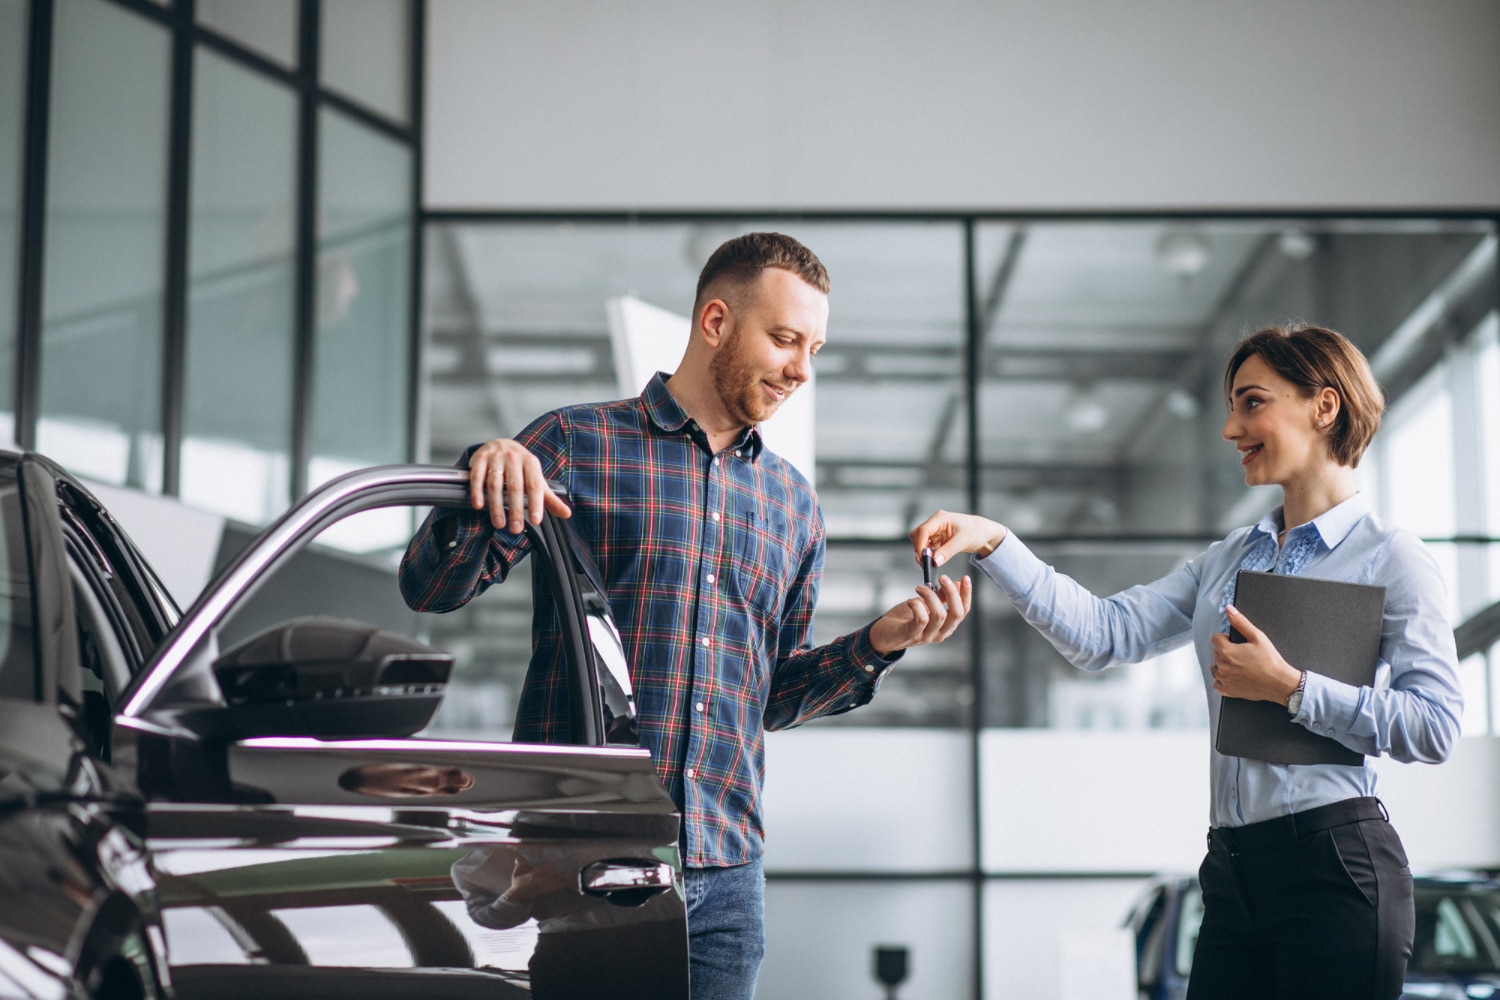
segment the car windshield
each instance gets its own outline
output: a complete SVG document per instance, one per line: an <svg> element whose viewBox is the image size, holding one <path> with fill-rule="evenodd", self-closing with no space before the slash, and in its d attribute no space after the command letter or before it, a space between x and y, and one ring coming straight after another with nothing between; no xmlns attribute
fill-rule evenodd
<svg viewBox="0 0 1500 1000"><path fill-rule="evenodd" d="M31 582L26 553L18 487L12 467L0 472L0 697L33 700L39 695L32 615Z"/></svg>
<svg viewBox="0 0 1500 1000"><path fill-rule="evenodd" d="M1449 974L1454 973L1500 973L1500 886L1455 883L1451 885L1417 886L1415 892L1416 931L1414 952L1408 968L1409 973Z"/></svg>

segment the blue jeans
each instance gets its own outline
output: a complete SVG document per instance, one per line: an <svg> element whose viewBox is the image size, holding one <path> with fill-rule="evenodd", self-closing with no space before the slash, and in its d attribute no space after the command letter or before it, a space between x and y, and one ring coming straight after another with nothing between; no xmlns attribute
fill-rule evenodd
<svg viewBox="0 0 1500 1000"><path fill-rule="evenodd" d="M760 858L740 866L720 868L687 868L684 872L686 899L692 1000L752 1000L765 945L764 926L764 872Z"/></svg>

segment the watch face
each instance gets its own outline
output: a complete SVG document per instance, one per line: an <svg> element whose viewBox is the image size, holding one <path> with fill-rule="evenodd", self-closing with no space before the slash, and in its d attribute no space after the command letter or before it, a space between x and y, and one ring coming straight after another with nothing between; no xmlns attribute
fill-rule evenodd
<svg viewBox="0 0 1500 1000"><path fill-rule="evenodd" d="M1298 690L1289 697L1286 706L1289 714L1296 715L1299 711L1303 695L1302 691Z"/></svg>

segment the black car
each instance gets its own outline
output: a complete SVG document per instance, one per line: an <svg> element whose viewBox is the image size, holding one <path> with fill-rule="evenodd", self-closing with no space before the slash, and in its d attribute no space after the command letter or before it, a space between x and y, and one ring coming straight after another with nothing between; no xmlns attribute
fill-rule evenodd
<svg viewBox="0 0 1500 1000"><path fill-rule="evenodd" d="M1486 873L1458 872L1414 877L1416 928L1413 953L1404 984L1403 1000L1434 997L1443 1000L1484 1000L1500 992L1500 880ZM1185 997L1198 930L1203 913L1200 889L1195 876L1171 875L1154 878L1135 903L1124 925L1135 934L1139 990L1142 1000L1180 1000Z"/></svg>
<svg viewBox="0 0 1500 1000"><path fill-rule="evenodd" d="M184 615L105 508L77 481L40 455L0 452L0 887L0 996L45 998L542 997L686 997L686 933L677 842L679 818L638 742L627 665L592 561L565 521L549 519L533 530L535 591L555 603L570 651L571 742L541 745L417 737L444 696L454 657L401 631L288 606L282 585L320 533L368 510L466 505L465 475L451 468L400 466L356 472L324 485L254 540L214 580Z"/></svg>

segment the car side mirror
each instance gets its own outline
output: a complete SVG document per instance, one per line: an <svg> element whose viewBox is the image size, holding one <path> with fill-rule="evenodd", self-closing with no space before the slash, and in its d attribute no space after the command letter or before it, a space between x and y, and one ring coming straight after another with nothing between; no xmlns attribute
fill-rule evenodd
<svg viewBox="0 0 1500 1000"><path fill-rule="evenodd" d="M266 736L333 738L395 738L409 736L427 725L441 702L453 665L453 657L404 635L363 622L327 617L303 617L276 625L236 644L213 663L213 672L225 700L224 708L214 710L216 735L232 740Z"/></svg>

